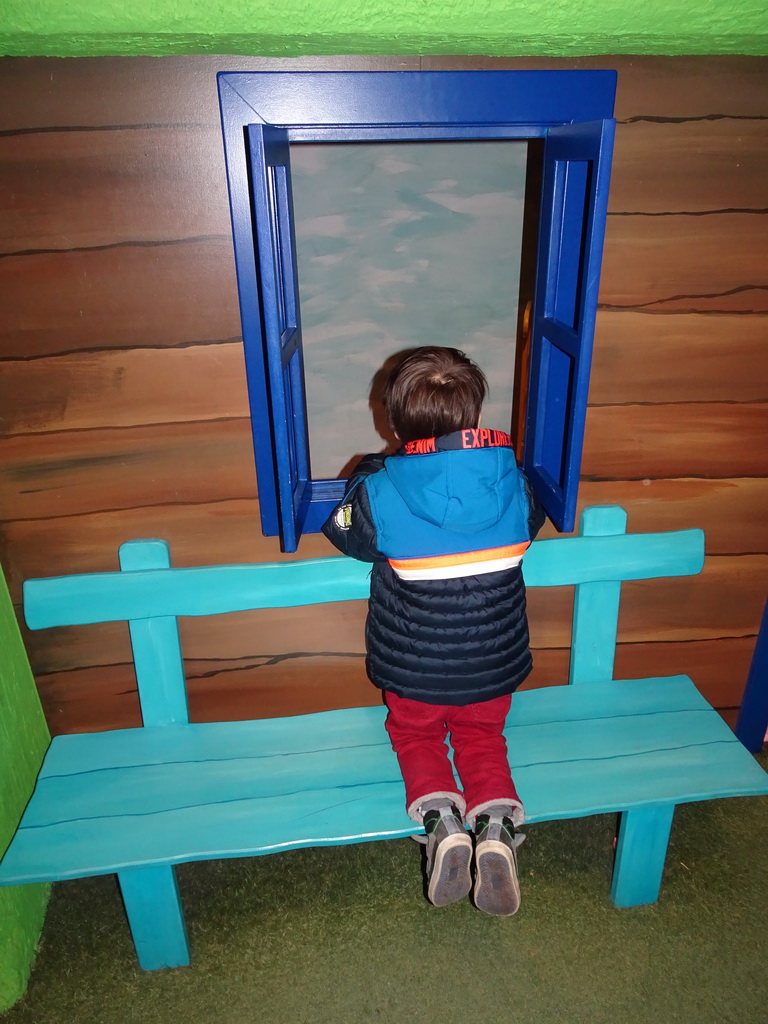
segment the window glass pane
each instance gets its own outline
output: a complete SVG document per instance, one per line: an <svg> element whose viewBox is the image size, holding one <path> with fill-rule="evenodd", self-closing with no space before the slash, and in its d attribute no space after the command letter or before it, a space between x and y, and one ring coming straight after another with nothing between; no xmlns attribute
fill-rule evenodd
<svg viewBox="0 0 768 1024"><path fill-rule="evenodd" d="M312 473L313 478L345 476L350 458L363 452L382 450L385 442L375 428L368 400L372 377L390 355L410 347L429 344L450 345L463 349L481 365L489 379L490 395L484 411L484 424L509 430L511 417L527 143L518 141L309 144L291 146L291 167Z"/></svg>

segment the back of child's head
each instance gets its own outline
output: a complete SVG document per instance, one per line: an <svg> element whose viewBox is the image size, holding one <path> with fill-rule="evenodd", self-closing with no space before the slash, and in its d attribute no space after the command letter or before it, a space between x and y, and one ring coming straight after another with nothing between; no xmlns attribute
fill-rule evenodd
<svg viewBox="0 0 768 1024"><path fill-rule="evenodd" d="M487 391L487 382L480 368L461 351L447 347L427 346L410 351L393 369L384 388L384 402L392 428L402 442L445 435L457 430L476 427L479 422L482 404Z"/></svg>

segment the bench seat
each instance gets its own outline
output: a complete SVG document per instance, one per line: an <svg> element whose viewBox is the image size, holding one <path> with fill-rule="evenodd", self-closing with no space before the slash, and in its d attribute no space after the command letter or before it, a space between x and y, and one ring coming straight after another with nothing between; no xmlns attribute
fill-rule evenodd
<svg viewBox="0 0 768 1024"><path fill-rule="evenodd" d="M418 829L405 813L403 783L383 725L384 707L368 707L268 720L152 727L57 737L52 741L34 793L0 869L0 885L118 873L125 868L268 853L304 846L330 845L409 835ZM768 776L685 676L534 689L516 695L506 732L513 773L530 822L768 791Z"/></svg>

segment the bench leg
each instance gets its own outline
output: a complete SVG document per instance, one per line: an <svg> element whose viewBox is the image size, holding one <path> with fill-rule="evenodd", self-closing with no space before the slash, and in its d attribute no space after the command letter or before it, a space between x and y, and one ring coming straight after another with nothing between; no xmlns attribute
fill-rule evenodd
<svg viewBox="0 0 768 1024"><path fill-rule="evenodd" d="M621 817L611 891L611 898L617 907L628 907L656 902L659 893L674 811L673 803L632 809L622 813Z"/></svg>
<svg viewBox="0 0 768 1024"><path fill-rule="evenodd" d="M186 966L190 961L186 931L174 868L168 865L127 869L117 873L139 964L145 970L155 970L160 968Z"/></svg>

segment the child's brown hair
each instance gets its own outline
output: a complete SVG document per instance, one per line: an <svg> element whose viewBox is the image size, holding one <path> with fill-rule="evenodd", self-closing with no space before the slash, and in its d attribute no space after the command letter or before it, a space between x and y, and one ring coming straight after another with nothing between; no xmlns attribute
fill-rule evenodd
<svg viewBox="0 0 768 1024"><path fill-rule="evenodd" d="M478 425L482 404L487 392L486 378L478 366L462 352L454 348L433 346L427 346L410 351L394 367L385 385L383 397L390 423L400 440L404 442L439 436Z"/></svg>

